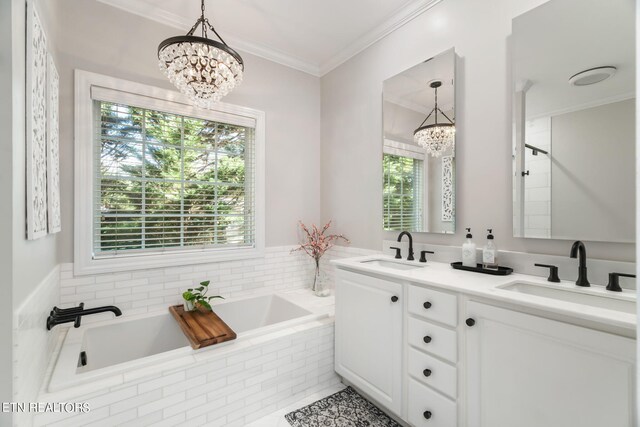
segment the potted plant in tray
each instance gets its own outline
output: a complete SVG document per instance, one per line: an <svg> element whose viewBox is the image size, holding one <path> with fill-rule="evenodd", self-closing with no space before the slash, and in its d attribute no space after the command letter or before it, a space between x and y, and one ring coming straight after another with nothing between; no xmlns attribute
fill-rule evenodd
<svg viewBox="0 0 640 427"><path fill-rule="evenodd" d="M198 309L204 309L210 311L212 310L210 303L211 300L216 298L223 299L225 298L219 295L211 296L206 296L210 282L211 281L200 282L200 286L196 288L190 288L182 294L184 310L187 311L192 311Z"/></svg>

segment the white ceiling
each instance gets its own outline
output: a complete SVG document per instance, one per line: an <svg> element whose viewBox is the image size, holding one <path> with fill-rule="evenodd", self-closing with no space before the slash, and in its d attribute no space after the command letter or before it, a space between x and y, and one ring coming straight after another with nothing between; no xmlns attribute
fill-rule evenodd
<svg viewBox="0 0 640 427"><path fill-rule="evenodd" d="M206 0L206 15L225 40L232 48L268 59L315 75L321 76L442 0L229 0ZM104 3L180 29L178 34L187 32L200 15L200 0L98 0Z"/></svg>
<svg viewBox="0 0 640 427"><path fill-rule="evenodd" d="M430 87L429 83L435 80L440 80L443 84L438 90L438 106L451 120L455 121L454 103L455 91L454 83L455 79L455 51L451 49L439 55L404 71L388 79L383 82L383 97L384 101L383 120L385 138L391 139L413 145L413 133L434 107L434 89ZM434 123L434 116L432 116L427 123ZM447 122L440 115L439 122Z"/></svg>
<svg viewBox="0 0 640 427"><path fill-rule="evenodd" d="M434 89L429 86L432 81L437 80L441 81L442 85L438 90L438 107L444 111L451 111L454 107L454 84L455 54L453 50L448 51L408 69L388 79L383 82L383 95L385 100L427 115L434 108Z"/></svg>
<svg viewBox="0 0 640 427"><path fill-rule="evenodd" d="M527 118L554 115L629 98L635 96L635 2L628 0L553 0L514 19L513 24L513 70L516 87L529 80L531 86L526 93ZM606 65L618 67L614 77L593 85L580 87L570 85L568 81L571 76L583 70Z"/></svg>

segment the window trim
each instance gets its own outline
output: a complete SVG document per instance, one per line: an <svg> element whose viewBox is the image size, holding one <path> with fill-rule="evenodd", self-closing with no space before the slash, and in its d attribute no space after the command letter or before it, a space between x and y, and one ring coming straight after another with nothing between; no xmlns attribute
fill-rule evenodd
<svg viewBox="0 0 640 427"><path fill-rule="evenodd" d="M194 108L185 96L178 92L77 69L75 73L74 127L74 274L80 275L154 268L256 258L264 256L265 240L265 113L258 110L220 102L215 110L219 113L239 115L255 120L255 196L255 243L253 248L210 248L178 250L160 254L147 254L93 258L93 191L94 167L93 100L91 94L92 87L118 91L150 98L150 102L167 105L172 104L174 109L193 112L194 116L206 118L207 110Z"/></svg>

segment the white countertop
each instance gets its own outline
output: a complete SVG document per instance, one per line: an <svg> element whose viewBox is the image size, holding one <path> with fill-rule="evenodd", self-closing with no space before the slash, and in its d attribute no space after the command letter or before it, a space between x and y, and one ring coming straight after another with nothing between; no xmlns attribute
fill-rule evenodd
<svg viewBox="0 0 640 427"><path fill-rule="evenodd" d="M415 261L405 261L382 255L371 255L330 261L339 268L347 269L433 287L461 293L471 297L478 297L495 301L505 304L512 304L534 310L539 310L588 322L592 322L603 325L635 332L638 317L633 314L545 297L521 293L499 288L515 282L537 284L544 286L566 289L577 292L619 299L636 301L635 291L627 290L616 292L607 291L603 286L579 287L572 282L552 283L541 277L514 273L505 277L453 269L449 264L430 261L426 264ZM423 267L410 270L395 270L362 262L376 259L380 259Z"/></svg>

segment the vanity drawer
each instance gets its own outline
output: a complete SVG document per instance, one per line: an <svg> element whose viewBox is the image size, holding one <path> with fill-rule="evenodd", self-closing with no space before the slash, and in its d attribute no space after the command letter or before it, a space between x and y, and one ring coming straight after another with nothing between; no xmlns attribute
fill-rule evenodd
<svg viewBox="0 0 640 427"><path fill-rule="evenodd" d="M408 295L408 308L410 313L440 322L448 325L457 326L457 297L454 295L426 288L419 287L414 285L410 285Z"/></svg>
<svg viewBox="0 0 640 427"><path fill-rule="evenodd" d="M430 386L455 399L457 394L457 368L413 348L409 348L408 363L408 370L410 375L421 382Z"/></svg>
<svg viewBox="0 0 640 427"><path fill-rule="evenodd" d="M408 420L410 424L415 427L453 427L457 426L457 412L456 403L452 401L413 379L410 378L408 388Z"/></svg>
<svg viewBox="0 0 640 427"><path fill-rule="evenodd" d="M409 344L423 351L436 355L452 362L457 362L457 340L456 331L414 318L410 316L408 324L408 340Z"/></svg>

